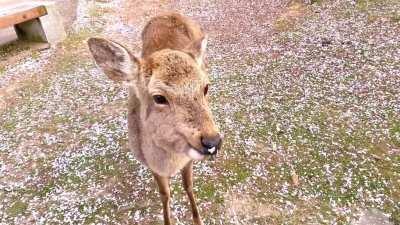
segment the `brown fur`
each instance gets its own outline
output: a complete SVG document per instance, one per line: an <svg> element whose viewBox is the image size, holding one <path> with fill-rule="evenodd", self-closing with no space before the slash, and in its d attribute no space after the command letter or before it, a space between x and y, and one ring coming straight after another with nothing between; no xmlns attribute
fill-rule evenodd
<svg viewBox="0 0 400 225"><path fill-rule="evenodd" d="M201 28L198 24L191 20L177 13L172 13L160 16L151 19L145 27L142 34L143 47L142 50L142 57L146 58L155 52L164 49L180 50L184 50L189 51L197 56L200 54L200 46L194 44L202 40L205 36Z"/></svg>
<svg viewBox="0 0 400 225"><path fill-rule="evenodd" d="M103 39L93 38L89 39L89 47L97 63L110 78L116 81L125 81L129 83L128 114L129 146L134 152L137 159L151 169L159 187L164 210L164 224L171 224L169 209L170 196L169 189L169 178L181 171L185 189L188 194L192 208L194 221L196 225L202 224L195 201L192 189L192 160L203 158L204 148L203 138L214 137L219 137L218 130L214 123L209 107L205 89L209 82L208 77L202 63L204 52L204 40L205 36L198 24L191 20L175 13L152 18L142 33L143 43L142 59L136 58L124 47L120 44ZM167 100L169 104L158 104L152 99L158 95L163 95Z"/></svg>

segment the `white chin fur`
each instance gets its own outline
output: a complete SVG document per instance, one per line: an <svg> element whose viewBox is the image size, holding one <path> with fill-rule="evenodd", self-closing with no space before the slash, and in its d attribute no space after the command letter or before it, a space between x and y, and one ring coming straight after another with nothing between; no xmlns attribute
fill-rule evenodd
<svg viewBox="0 0 400 225"><path fill-rule="evenodd" d="M194 160L202 160L205 156L201 154L196 150L192 148L190 148L188 152L188 156Z"/></svg>

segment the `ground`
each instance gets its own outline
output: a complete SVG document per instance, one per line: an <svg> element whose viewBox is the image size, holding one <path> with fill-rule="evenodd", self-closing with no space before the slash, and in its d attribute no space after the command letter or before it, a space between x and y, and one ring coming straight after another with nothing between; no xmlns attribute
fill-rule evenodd
<svg viewBox="0 0 400 225"><path fill-rule="evenodd" d="M136 160L127 148L126 89L121 85L111 82L94 64L84 41L92 35L111 38L127 45L136 53L140 52L140 31L151 16L173 9L192 17L201 23L210 36L207 58L212 83L210 90L213 113L225 137L223 151L215 160L199 162L195 165L195 190L205 224L367 224L379 217L387 221L383 224L400 224L400 2L396 0L344 0L280 1L276 0L238 1L228 0L204 1L168 0L122 1L93 1L79 0L77 18L66 40L55 48L33 53L17 60L6 61L14 48L9 46L0 50L0 124L0 224L162 224L161 204L151 173ZM172 209L176 224L192 224L187 200L177 176L172 182L173 192ZM367 209L372 214L362 218Z"/></svg>

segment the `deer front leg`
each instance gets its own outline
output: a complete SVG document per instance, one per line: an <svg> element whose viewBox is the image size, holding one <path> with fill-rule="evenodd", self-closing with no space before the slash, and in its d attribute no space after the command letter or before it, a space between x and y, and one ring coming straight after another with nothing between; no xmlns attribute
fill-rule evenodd
<svg viewBox="0 0 400 225"><path fill-rule="evenodd" d="M189 198L192 211L193 218L194 222L195 225L203 225L202 221L201 220L195 199L193 191L193 162L191 161L187 166L183 168L182 173L183 186Z"/></svg>
<svg viewBox="0 0 400 225"><path fill-rule="evenodd" d="M154 173L153 174L154 176L159 188L159 192L161 197L163 208L164 225L172 225L172 223L170 217L170 206L169 208L171 196L170 194L169 179L170 178L160 176Z"/></svg>

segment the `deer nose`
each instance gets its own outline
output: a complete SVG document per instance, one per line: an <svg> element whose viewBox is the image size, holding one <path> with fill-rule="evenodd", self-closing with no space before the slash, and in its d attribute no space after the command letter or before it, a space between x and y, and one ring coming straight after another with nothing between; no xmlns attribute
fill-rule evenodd
<svg viewBox="0 0 400 225"><path fill-rule="evenodd" d="M222 140L219 134L216 134L218 135L207 137L202 137L201 140L202 146L205 148L204 153L207 154L212 155L216 154L219 149L221 145Z"/></svg>

